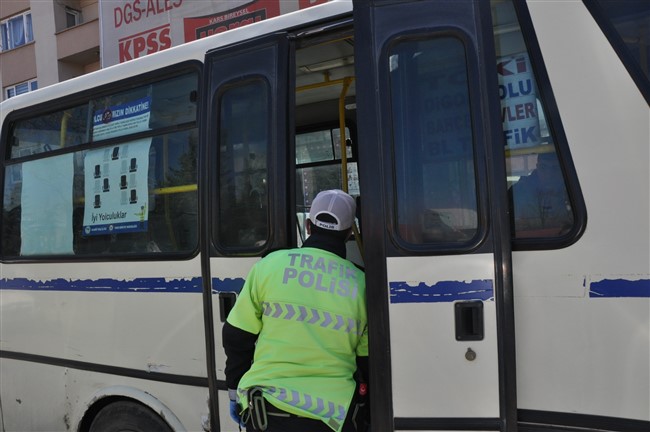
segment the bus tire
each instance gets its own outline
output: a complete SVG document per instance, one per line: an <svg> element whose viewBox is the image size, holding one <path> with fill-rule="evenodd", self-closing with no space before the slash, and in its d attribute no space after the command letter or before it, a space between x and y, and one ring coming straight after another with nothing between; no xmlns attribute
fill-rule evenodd
<svg viewBox="0 0 650 432"><path fill-rule="evenodd" d="M166 422L152 410L141 404L127 401L118 401L110 404L101 409L96 416L90 426L89 432L172 432L172 430Z"/></svg>

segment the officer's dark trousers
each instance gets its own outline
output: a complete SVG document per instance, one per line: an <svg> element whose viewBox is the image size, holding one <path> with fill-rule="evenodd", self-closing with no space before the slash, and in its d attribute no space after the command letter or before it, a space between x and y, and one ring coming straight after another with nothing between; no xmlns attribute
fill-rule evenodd
<svg viewBox="0 0 650 432"><path fill-rule="evenodd" d="M281 411L267 403L268 410L267 421L268 425L264 432L333 432L331 428L321 421L287 414ZM342 432L357 432L348 416L343 427ZM246 426L246 432L260 432L260 430L255 428L249 421Z"/></svg>

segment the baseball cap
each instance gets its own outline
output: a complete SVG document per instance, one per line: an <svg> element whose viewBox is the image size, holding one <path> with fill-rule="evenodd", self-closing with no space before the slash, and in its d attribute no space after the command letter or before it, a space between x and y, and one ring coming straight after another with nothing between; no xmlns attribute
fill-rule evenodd
<svg viewBox="0 0 650 432"><path fill-rule="evenodd" d="M356 210L356 203L353 197L341 190L335 189L322 191L314 198L309 214L309 218L314 225L324 229L336 231L343 231L353 226ZM319 216L325 214L330 216L336 221L334 222L319 220Z"/></svg>

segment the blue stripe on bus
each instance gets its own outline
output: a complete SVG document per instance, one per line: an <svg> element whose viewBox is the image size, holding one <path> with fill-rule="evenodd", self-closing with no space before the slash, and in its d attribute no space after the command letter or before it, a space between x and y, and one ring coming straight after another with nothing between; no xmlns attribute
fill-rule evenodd
<svg viewBox="0 0 650 432"><path fill-rule="evenodd" d="M202 293L202 282L200 277L184 279L150 278L137 278L130 280L121 280L106 278L94 280L71 280L60 278L48 280L35 280L24 278L0 279L0 290L60 291L97 292L153 292L176 293ZM213 293L227 291L240 292L244 282L244 278L229 278L223 279L213 278Z"/></svg>
<svg viewBox="0 0 650 432"><path fill-rule="evenodd" d="M433 285L428 285L422 282L415 286L412 285L408 282L396 281L389 283L390 291L390 303L420 303L443 302L450 302L462 300L494 300L492 280L473 280L468 282L464 281L440 281Z"/></svg>
<svg viewBox="0 0 650 432"><path fill-rule="evenodd" d="M650 279L631 280L621 279L606 279L596 282L591 282L589 288L589 296L595 298L626 297L631 297L646 298L650 297Z"/></svg>
<svg viewBox="0 0 650 432"><path fill-rule="evenodd" d="M35 280L24 278L0 279L0 290L63 291L98 292L137 292L198 293L202 292L201 277L185 279L147 278L136 278L132 280L119 280L106 278L94 280L70 280L61 278L49 280ZM390 283L390 303L451 302L461 300L494 300L492 280L474 280L469 282L459 281L442 281L430 286L422 282L414 287L407 282L397 281ZM631 280L619 279L606 279L589 284L589 297L598 298L615 298L619 297L650 298L650 279ZM240 292L245 282L243 278L212 278L213 292Z"/></svg>

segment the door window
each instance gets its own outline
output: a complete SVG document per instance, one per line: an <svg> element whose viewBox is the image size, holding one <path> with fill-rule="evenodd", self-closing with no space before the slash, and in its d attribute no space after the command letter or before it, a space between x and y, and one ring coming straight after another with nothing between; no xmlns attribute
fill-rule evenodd
<svg viewBox="0 0 650 432"><path fill-rule="evenodd" d="M218 123L219 139L218 167L219 171L219 206L216 223L218 236L214 242L225 248L246 249L262 249L269 238L268 192L269 122L270 115L269 96L270 90L267 82L260 78L227 88L219 98L219 119Z"/></svg>
<svg viewBox="0 0 650 432"><path fill-rule="evenodd" d="M465 47L459 38L451 37L438 37L433 39L400 41L392 47L389 57L391 99L394 129L393 142L397 232L400 239L408 244L417 245L436 243L467 243L478 231L477 200L470 107Z"/></svg>

